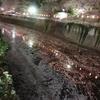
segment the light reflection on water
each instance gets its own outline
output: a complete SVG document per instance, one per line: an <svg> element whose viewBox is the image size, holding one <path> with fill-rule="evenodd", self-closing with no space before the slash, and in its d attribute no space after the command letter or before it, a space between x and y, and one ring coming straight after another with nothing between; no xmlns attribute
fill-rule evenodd
<svg viewBox="0 0 100 100"><path fill-rule="evenodd" d="M53 38L48 37L42 34L40 34L40 33L30 29L17 26L10 25L4 24L2 24L3 33L7 34L10 39L11 39L12 43L15 43L16 41L15 42L16 38L17 38L21 40L31 48L37 46L39 47L37 48L42 48L40 49L45 51L42 51L47 53L48 56L48 54L52 54L54 56L58 59L60 60L58 61L62 63L58 65L60 65L65 66L63 67L70 71L69 68L72 68L69 66L76 66L73 62L69 57L65 55L66 54L62 52L65 50L63 50L65 45L63 45L63 43L58 42L57 44L57 41L53 40ZM82 66L78 65L81 66L76 69L79 69L81 72L82 68L81 67L86 65L83 64ZM91 71L91 68L89 68L90 70L88 71ZM77 68L73 68L74 70ZM60 48L57 47L59 46ZM88 74L87 71L86 73Z"/></svg>
<svg viewBox="0 0 100 100"><path fill-rule="evenodd" d="M31 29L23 28L24 27L14 26L9 24L3 24L3 23L0 25L1 26L2 34L4 34L7 35L11 39L14 41L17 38L23 39L24 42L26 42L26 44L34 44L34 43L31 43L31 42L35 42L37 38L36 37L35 35L36 35L35 32L33 32ZM32 41L30 42L30 41ZM34 34L34 35L33 34Z"/></svg>
<svg viewBox="0 0 100 100"><path fill-rule="evenodd" d="M62 73L68 78L74 82L78 83L79 84L83 84L87 86L85 83L87 82L89 78L93 78L93 80L96 79L98 79L99 75L98 72L98 68L95 68L95 70L90 66L88 66L86 67L83 62L85 58L84 55L81 57L81 55L75 51L76 52L75 57L76 55L76 60L79 55L80 60L79 58L80 64L79 62L72 59L69 59L75 54L69 50L67 54L64 53L63 52L65 48L64 47L63 42L62 44L58 41L54 41L52 37L52 40L50 37L46 37L46 36L35 31L30 29L17 26L9 25L5 24L1 24L1 26L3 34L7 35L12 42L13 40L12 46L13 44L12 48L13 46L14 48L14 43L16 43L16 38L19 39L20 39L26 44L30 47L38 46L39 49L40 47L43 54L44 55L48 57L48 59L51 58L56 59L54 58L58 59L56 61L52 61L49 63L50 67L54 68L54 70L56 70ZM70 53L70 52L74 54L72 54L69 55L68 53ZM88 58L85 62L89 59L91 58ZM82 59L82 63L81 60L81 58ZM92 75L93 72L93 77ZM77 64L77 68L76 66ZM90 73L92 74L89 74Z"/></svg>

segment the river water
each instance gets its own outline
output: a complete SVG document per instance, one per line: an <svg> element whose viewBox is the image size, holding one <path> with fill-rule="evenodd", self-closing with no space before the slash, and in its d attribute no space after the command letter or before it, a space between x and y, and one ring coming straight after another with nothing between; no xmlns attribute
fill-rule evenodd
<svg viewBox="0 0 100 100"><path fill-rule="evenodd" d="M11 48L8 53L6 57L7 63L8 61L9 70L13 77L13 81L16 92L19 96L20 100L99 100L100 96L99 97L100 91L100 53L94 52L94 51L83 48L69 42L64 42L57 38L28 28L10 24L4 23L0 23L0 25L1 31L5 40L6 41L10 44Z"/></svg>

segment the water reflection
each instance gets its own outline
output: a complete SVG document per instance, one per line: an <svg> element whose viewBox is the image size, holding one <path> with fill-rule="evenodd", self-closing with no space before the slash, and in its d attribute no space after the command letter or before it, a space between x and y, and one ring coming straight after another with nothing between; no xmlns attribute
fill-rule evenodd
<svg viewBox="0 0 100 100"><path fill-rule="evenodd" d="M0 29L2 30L2 34L4 34L5 30L4 28Z"/></svg>
<svg viewBox="0 0 100 100"><path fill-rule="evenodd" d="M55 72L61 74L65 79L69 79L72 83L78 87L79 87L79 91L80 89L84 95L87 96L87 95L92 98L94 98L90 96L95 95L95 92L93 92L93 88L92 85L93 85L97 88L95 81L100 79L100 57L97 53L93 53L90 51L86 50L86 52L82 51L82 53L78 52L77 48L78 47L69 43L67 43L67 45L61 41L53 37L48 36L27 28L23 28L18 26L15 26L3 24L1 26L3 34L5 34L8 40L14 41L12 45L13 49L18 45L18 47L22 48L24 53L26 49L23 45L23 44L27 45L27 49L31 49L31 53L29 50L29 54L33 54L36 53L37 55L41 55L37 58L41 57L39 58L43 59L43 61L47 63L48 67L52 68ZM32 58L34 58L34 55L32 55ZM90 89L88 86L88 85L91 87ZM92 100L91 98L90 100ZM33 52L34 51L36 52Z"/></svg>
<svg viewBox="0 0 100 100"><path fill-rule="evenodd" d="M15 39L16 35L16 30L14 26L12 30L11 29L12 38Z"/></svg>
<svg viewBox="0 0 100 100"><path fill-rule="evenodd" d="M95 59L89 58L87 54L87 56L86 55L82 55L82 56L79 54L78 55L78 51L68 50L71 48L66 47L66 44L51 37L47 36L44 35L40 33L30 29L26 28L24 28L17 26L3 24L1 25L3 34L5 33L7 37L9 37L10 40L16 43L20 40L31 48L36 47L41 48L42 53L43 52L45 52L44 54L48 55L49 56L51 55L53 57L59 59L59 65L61 65L65 67L63 68L68 68L68 69L72 67L70 66L74 66L74 71L78 71L77 72L84 70L83 69L85 70L81 73L86 73L86 71L92 73L96 73L98 74L100 70L98 67L95 67L95 70L91 70L93 69L91 65L88 65L91 67L87 69L86 66L88 66L87 63L89 62L84 59L89 59L90 61L90 59L95 62ZM99 56L98 57L95 65L99 64L98 60ZM94 79L95 77L97 75L94 75ZM78 59L78 61L74 60L77 59ZM76 54L73 53L76 52ZM84 56L86 56L86 57L82 57ZM96 53L95 55L97 56ZM81 62L80 64L78 63ZM58 43L56 42L58 41ZM74 49L73 47L72 49ZM89 56L91 56L90 54ZM81 56L81 60L80 58Z"/></svg>

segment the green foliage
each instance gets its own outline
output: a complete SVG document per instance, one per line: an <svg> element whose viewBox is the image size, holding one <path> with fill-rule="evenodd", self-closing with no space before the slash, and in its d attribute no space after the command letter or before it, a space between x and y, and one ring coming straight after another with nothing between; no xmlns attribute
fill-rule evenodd
<svg viewBox="0 0 100 100"><path fill-rule="evenodd" d="M0 40L0 56L4 56L4 55L8 49L8 44L1 39Z"/></svg>
<svg viewBox="0 0 100 100"><path fill-rule="evenodd" d="M4 61L5 63L4 57L5 59L5 53L6 55L9 46L4 40L3 42L2 35L0 35L0 100L15 100L16 99L15 92L13 88L12 82L12 78L10 74L9 75L8 71L5 71L6 67L5 69L5 64Z"/></svg>
<svg viewBox="0 0 100 100"><path fill-rule="evenodd" d="M1 68L0 70L0 96L1 100L14 100L15 96L15 92L12 85L12 78L10 74L6 71L3 71Z"/></svg>
<svg viewBox="0 0 100 100"><path fill-rule="evenodd" d="M68 13L70 14L68 15L74 15L75 13L74 14L74 9L71 7L70 7L67 12Z"/></svg>
<svg viewBox="0 0 100 100"><path fill-rule="evenodd" d="M9 47L7 43L5 42L0 38L0 66L2 66L3 61L4 63L4 58L8 49L8 47Z"/></svg>

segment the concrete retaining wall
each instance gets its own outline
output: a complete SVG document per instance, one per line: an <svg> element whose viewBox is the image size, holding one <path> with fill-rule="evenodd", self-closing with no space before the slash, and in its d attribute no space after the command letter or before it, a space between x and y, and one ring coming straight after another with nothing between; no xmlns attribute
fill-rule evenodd
<svg viewBox="0 0 100 100"><path fill-rule="evenodd" d="M67 29L66 27L65 29L65 27L67 23L63 23L51 20L46 20L31 18L17 18L8 16L4 17L5 16L0 16L0 21L1 21L13 24L20 25L26 27L31 28L44 33L44 34L48 34L59 38L65 41L70 41L74 43L78 43L76 44L80 45L79 42L79 33L78 35L77 30L75 30L75 27L72 31L68 32ZM98 47L94 47L95 41L96 41L96 37L94 37L94 28L96 27L92 27L90 31L89 29L89 32L83 44L83 46L98 50L100 51L100 44Z"/></svg>

